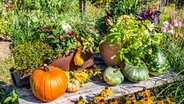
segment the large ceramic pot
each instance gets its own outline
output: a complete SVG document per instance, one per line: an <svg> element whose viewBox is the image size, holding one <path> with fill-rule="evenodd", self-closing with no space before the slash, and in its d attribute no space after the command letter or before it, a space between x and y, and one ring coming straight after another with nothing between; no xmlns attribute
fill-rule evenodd
<svg viewBox="0 0 184 104"><path fill-rule="evenodd" d="M121 61L119 57L118 58L118 59L116 62L113 58L114 54L115 55L119 56L117 54L117 52L120 48L118 44L113 45L115 46L110 46L109 43L109 41L107 41L100 44L100 52L102 56L102 58L104 62L107 66L119 66L121 63Z"/></svg>
<svg viewBox="0 0 184 104"><path fill-rule="evenodd" d="M59 58L52 61L51 65L62 69L62 70L69 71L70 71L70 64L72 59L74 55L74 52L70 52L72 53L69 53L69 55L64 55L59 57Z"/></svg>

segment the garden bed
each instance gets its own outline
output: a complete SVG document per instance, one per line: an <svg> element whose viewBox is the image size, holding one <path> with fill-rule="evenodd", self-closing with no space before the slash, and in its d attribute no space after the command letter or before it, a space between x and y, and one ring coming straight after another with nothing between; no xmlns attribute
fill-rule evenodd
<svg viewBox="0 0 184 104"><path fill-rule="evenodd" d="M171 82L176 75L176 73L172 72L169 69L166 73L157 77L150 77L148 80L137 83L134 83L126 80L121 84L117 86L110 86L108 85L104 82L102 80L89 82L85 84L84 85L83 87L79 89L79 91L72 93L65 92L65 94L57 99L49 103L50 104L61 103L62 101L62 104L74 104L75 101L81 96L87 100L88 102L92 101L94 96L98 95L100 91L104 89L105 87L109 87L112 88L113 92L113 94L108 98L116 98L132 93L140 91L146 88L148 89L163 85L164 84L167 82ZM21 88L17 88L17 91L19 95L19 103L22 104L37 104L44 103L34 97L31 91L31 89Z"/></svg>

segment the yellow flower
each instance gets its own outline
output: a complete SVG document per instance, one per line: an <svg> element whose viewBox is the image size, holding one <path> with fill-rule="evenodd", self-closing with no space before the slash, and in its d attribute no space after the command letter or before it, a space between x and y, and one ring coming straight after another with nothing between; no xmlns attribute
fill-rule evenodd
<svg viewBox="0 0 184 104"><path fill-rule="evenodd" d="M88 40L88 41L93 42L94 40L94 38L90 37Z"/></svg>
<svg viewBox="0 0 184 104"><path fill-rule="evenodd" d="M88 73L89 75L93 76L94 74L93 69L90 69Z"/></svg>
<svg viewBox="0 0 184 104"><path fill-rule="evenodd" d="M145 98L146 97L150 97L150 91L146 89L143 89L143 91L141 91L141 96Z"/></svg>
<svg viewBox="0 0 184 104"><path fill-rule="evenodd" d="M175 4L170 4L171 9L174 10L175 10Z"/></svg>
<svg viewBox="0 0 184 104"><path fill-rule="evenodd" d="M165 99L168 104L176 104L176 103L171 101L170 98L166 97L166 99Z"/></svg>
<svg viewBox="0 0 184 104"><path fill-rule="evenodd" d="M130 18L131 17L127 15L123 15L119 17L118 20L121 21L126 20Z"/></svg>
<svg viewBox="0 0 184 104"><path fill-rule="evenodd" d="M118 101L117 100L113 98L114 99L110 99L110 104L118 104Z"/></svg>
<svg viewBox="0 0 184 104"><path fill-rule="evenodd" d="M86 40L82 37L81 36L81 41L84 42Z"/></svg>
<svg viewBox="0 0 184 104"><path fill-rule="evenodd" d="M123 104L131 104L133 103L129 100L128 100Z"/></svg>
<svg viewBox="0 0 184 104"><path fill-rule="evenodd" d="M103 95L102 97L100 93L99 95L94 97L93 99L94 103L98 103L99 101L103 99L104 101L105 99Z"/></svg>
<svg viewBox="0 0 184 104"><path fill-rule="evenodd" d="M164 104L164 100L162 99L157 99L156 104Z"/></svg>
<svg viewBox="0 0 184 104"><path fill-rule="evenodd" d="M97 103L95 104L107 104L105 100L103 99L102 99Z"/></svg>
<svg viewBox="0 0 184 104"><path fill-rule="evenodd" d="M107 87L99 93L103 96L108 96L112 94L113 93L112 89L110 89Z"/></svg>
<svg viewBox="0 0 184 104"><path fill-rule="evenodd" d="M78 40L77 45L80 46L81 46L81 44Z"/></svg>
<svg viewBox="0 0 184 104"><path fill-rule="evenodd" d="M148 97L146 98L144 98L140 100L140 104L153 104L153 102L152 98Z"/></svg>
<svg viewBox="0 0 184 104"><path fill-rule="evenodd" d="M133 99L132 102L132 104L139 104L139 102L135 99Z"/></svg>

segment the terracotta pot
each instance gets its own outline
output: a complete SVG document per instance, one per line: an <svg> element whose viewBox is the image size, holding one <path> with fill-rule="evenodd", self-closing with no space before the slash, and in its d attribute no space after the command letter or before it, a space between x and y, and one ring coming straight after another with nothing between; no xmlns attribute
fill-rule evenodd
<svg viewBox="0 0 184 104"><path fill-rule="evenodd" d="M75 53L74 52L70 53L70 54L66 56L62 56L57 59L53 60L54 61L50 64L56 67L58 67L66 71L77 70L77 71L81 71L93 65L94 65L94 59L93 54L89 53L81 53L81 57L84 59L84 63L83 67L78 67L74 65L74 57Z"/></svg>
<svg viewBox="0 0 184 104"><path fill-rule="evenodd" d="M52 65L56 67L60 68L66 71L70 71L70 64L72 59L74 55L74 54L72 51L69 55L65 55L61 56L57 59L53 60L51 64Z"/></svg>
<svg viewBox="0 0 184 104"><path fill-rule="evenodd" d="M118 56L118 60L117 61L113 60L112 56L113 57L115 55L117 55L117 52L120 48L118 44L113 45L115 46L111 46L110 47L109 42L108 40L107 42L105 42L101 44L100 45L100 52L102 56L102 58L104 62L107 66L119 66L121 63L121 61L119 57Z"/></svg>

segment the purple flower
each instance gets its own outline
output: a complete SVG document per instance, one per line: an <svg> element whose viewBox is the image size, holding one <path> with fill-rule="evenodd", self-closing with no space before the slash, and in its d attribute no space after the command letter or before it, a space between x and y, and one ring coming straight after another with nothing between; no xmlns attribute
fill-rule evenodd
<svg viewBox="0 0 184 104"><path fill-rule="evenodd" d="M181 28L182 27L182 23L180 22L178 22L178 27Z"/></svg>
<svg viewBox="0 0 184 104"><path fill-rule="evenodd" d="M169 26L169 22L166 21L162 23L162 26L166 28Z"/></svg>
<svg viewBox="0 0 184 104"><path fill-rule="evenodd" d="M174 30L168 30L168 34L172 35L173 33L174 35Z"/></svg>
<svg viewBox="0 0 184 104"><path fill-rule="evenodd" d="M162 27L161 30L163 33L166 33L166 27Z"/></svg>
<svg viewBox="0 0 184 104"><path fill-rule="evenodd" d="M9 7L9 5L8 4L4 4L4 6L7 10Z"/></svg>
<svg viewBox="0 0 184 104"><path fill-rule="evenodd" d="M174 27L178 27L178 23L177 20L174 20L174 24L173 25Z"/></svg>

